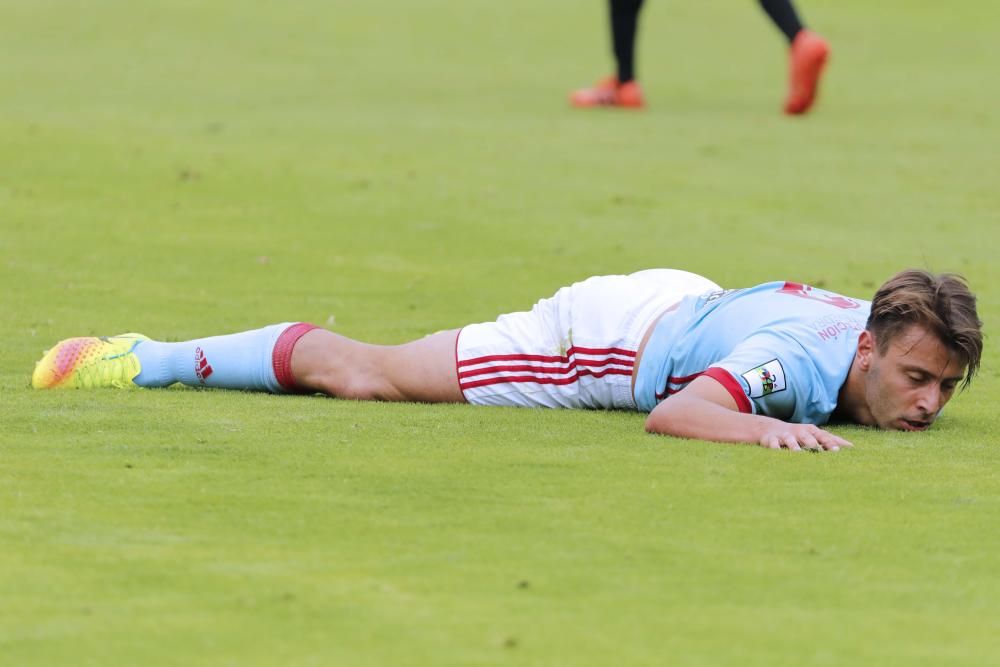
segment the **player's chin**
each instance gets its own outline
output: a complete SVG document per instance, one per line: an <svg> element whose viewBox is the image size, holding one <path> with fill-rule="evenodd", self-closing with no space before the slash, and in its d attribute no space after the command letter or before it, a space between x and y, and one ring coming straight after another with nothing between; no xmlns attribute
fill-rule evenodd
<svg viewBox="0 0 1000 667"><path fill-rule="evenodd" d="M900 417L892 423L891 428L895 430L908 431L924 431L930 428L933 422L932 420L912 420Z"/></svg>

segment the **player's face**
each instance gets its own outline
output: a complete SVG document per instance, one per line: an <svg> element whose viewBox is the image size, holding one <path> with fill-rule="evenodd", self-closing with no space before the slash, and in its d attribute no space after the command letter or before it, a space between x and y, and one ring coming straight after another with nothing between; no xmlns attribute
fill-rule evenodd
<svg viewBox="0 0 1000 667"><path fill-rule="evenodd" d="M879 428L912 431L928 429L953 394L956 387L964 377L965 367L937 337L918 325L912 325L891 340L885 354L880 354L872 340L865 390L867 406L876 424Z"/></svg>

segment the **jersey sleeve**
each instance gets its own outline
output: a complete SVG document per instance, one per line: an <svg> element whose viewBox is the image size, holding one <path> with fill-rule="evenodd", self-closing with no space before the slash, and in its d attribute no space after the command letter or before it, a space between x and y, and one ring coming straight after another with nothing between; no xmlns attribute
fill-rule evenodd
<svg viewBox="0 0 1000 667"><path fill-rule="evenodd" d="M711 365L704 374L720 382L734 398L741 412L758 414L788 421L805 421L813 390L817 382L817 372L811 360L798 343L767 333L759 333L748 338L734 348L727 357Z"/></svg>

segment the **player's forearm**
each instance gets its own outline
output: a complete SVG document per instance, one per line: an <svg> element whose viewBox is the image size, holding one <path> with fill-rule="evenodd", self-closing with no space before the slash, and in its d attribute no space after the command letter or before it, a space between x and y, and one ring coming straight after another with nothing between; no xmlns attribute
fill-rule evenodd
<svg viewBox="0 0 1000 667"><path fill-rule="evenodd" d="M728 442L759 443L764 434L782 423L774 418L737 412L708 401L677 395L664 402L652 412L646 422L646 428L648 432L687 438Z"/></svg>

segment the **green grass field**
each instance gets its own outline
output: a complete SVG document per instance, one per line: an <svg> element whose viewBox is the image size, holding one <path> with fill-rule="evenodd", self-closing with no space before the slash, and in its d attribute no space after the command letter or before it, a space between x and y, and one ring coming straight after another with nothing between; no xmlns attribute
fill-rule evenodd
<svg viewBox="0 0 1000 667"><path fill-rule="evenodd" d="M243 3L1 0L0 5L0 623L1 665L1000 665L1000 420L998 163L1000 91L996 86L997 4L802 0L805 18L833 42L833 58L817 112L804 119L783 118L785 46L753 2L648 3L640 43L640 72L651 107L641 114L570 111L565 94L609 70L603 1ZM522 309L575 279L659 266L689 269L731 287L789 278L864 297L895 270L909 266L963 272L978 293L988 336L982 374L926 435L836 427L856 448L834 455L806 455L645 435L642 415L362 403L189 389L36 393L28 388L33 361L60 337L134 331L173 341L295 319L318 322L347 335L388 343Z"/></svg>

